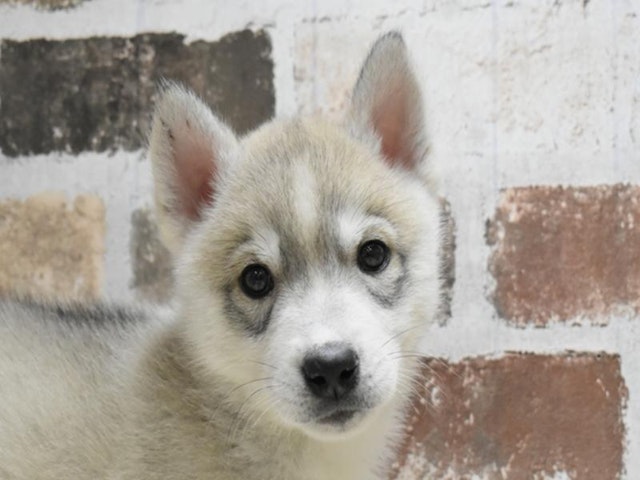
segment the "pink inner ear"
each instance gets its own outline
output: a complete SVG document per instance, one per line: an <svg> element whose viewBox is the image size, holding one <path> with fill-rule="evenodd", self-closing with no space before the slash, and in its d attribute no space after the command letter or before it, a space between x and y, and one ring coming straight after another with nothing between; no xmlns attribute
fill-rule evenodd
<svg viewBox="0 0 640 480"><path fill-rule="evenodd" d="M381 148L387 162L392 166L399 166L408 169L415 168L415 159L411 158L412 146L407 144L411 137L409 116L411 109L407 102L406 92L401 88L397 88L390 94L377 102L377 106L372 113L373 126L381 139Z"/></svg>
<svg viewBox="0 0 640 480"><path fill-rule="evenodd" d="M175 166L177 175L176 184L177 207L181 214L193 221L201 218L201 214L204 207L211 204L213 200L213 180L216 173L216 165L212 145L205 145L201 139L196 139L188 123L185 130L174 136L174 150Z"/></svg>

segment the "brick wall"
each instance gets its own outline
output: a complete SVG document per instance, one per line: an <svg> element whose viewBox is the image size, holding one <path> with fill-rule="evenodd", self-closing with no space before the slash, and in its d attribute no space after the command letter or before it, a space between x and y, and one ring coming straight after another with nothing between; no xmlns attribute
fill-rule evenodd
<svg viewBox="0 0 640 480"><path fill-rule="evenodd" d="M444 210L450 235L447 244L447 300L440 323L431 328L422 347L424 373L394 472L401 479L639 479L640 475L640 22L639 0L435 0L294 2L274 0L259 3L186 0L155 2L120 0L0 0L0 292L39 292L48 296L157 300L171 293L171 259L159 241L152 213L149 165L142 148L158 76L183 80L217 107L238 131L247 131L274 114L319 113L338 116L369 45L377 35L394 27L403 30L423 82L436 168L443 179Z"/></svg>

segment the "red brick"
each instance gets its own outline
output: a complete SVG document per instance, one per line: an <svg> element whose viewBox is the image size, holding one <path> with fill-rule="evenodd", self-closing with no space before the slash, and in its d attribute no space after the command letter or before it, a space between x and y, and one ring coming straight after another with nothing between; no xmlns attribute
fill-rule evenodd
<svg viewBox="0 0 640 480"><path fill-rule="evenodd" d="M422 380L417 389L420 393L410 414L405 442L391 478L402 479L545 479L564 474L561 478L585 480L606 480L619 478L623 469L622 461L624 438L622 415L627 393L620 371L620 361L618 355L569 353L564 355L509 354L499 359L475 358L452 364L436 359L424 359Z"/></svg>
<svg viewBox="0 0 640 480"><path fill-rule="evenodd" d="M623 185L579 188L535 187L508 189L504 191L494 217L488 224L487 235L488 242L493 248L489 268L496 282L493 298L496 308L501 316L520 326L531 324L543 326L552 321L581 321L585 319L593 323L605 323L607 316L618 313L640 313L640 188Z"/></svg>

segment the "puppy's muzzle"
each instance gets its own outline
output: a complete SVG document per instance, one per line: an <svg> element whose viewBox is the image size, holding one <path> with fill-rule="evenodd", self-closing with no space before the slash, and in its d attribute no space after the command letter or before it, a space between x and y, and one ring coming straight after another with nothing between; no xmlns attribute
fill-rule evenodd
<svg viewBox="0 0 640 480"><path fill-rule="evenodd" d="M315 349L304 358L301 370L308 389L318 398L337 401L341 399L354 389L358 382L359 376L359 359L357 353L348 344L340 342L332 342Z"/></svg>

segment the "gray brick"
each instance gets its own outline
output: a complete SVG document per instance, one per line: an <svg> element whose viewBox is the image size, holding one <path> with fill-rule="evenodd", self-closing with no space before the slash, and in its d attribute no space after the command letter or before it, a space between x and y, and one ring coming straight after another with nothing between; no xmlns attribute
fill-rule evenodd
<svg viewBox="0 0 640 480"><path fill-rule="evenodd" d="M441 296L440 310L438 316L438 320L441 325L446 323L451 316L451 305L455 280L455 260L456 238L456 228L454 219L449 202L442 198L441 203L441 211L440 213L442 234L440 252Z"/></svg>
<svg viewBox="0 0 640 480"><path fill-rule="evenodd" d="M134 150L144 146L158 81L163 78L180 81L193 89L240 133L245 133L271 117L274 112L273 70L270 40L265 33L246 30L228 35L215 42L198 41L186 45L183 34L145 34L129 38L105 37L63 41L33 40L22 42L4 40L0 47L0 96L2 103L0 114L0 147L5 155L12 156L64 151L75 153L83 151Z"/></svg>
<svg viewBox="0 0 640 480"><path fill-rule="evenodd" d="M132 286L138 296L146 300L163 302L169 299L173 290L172 262L170 252L165 248L160 239L158 228L150 211L146 209L139 209L133 212L131 219L132 226L131 253L133 276Z"/></svg>
<svg viewBox="0 0 640 480"><path fill-rule="evenodd" d="M21 4L34 6L39 9L56 10L67 9L75 7L88 0L0 0L0 4L11 4L9 5Z"/></svg>

